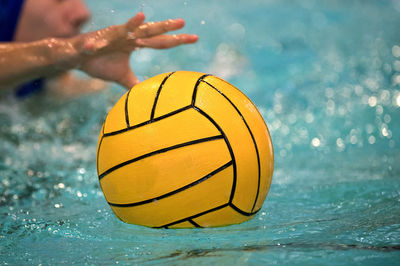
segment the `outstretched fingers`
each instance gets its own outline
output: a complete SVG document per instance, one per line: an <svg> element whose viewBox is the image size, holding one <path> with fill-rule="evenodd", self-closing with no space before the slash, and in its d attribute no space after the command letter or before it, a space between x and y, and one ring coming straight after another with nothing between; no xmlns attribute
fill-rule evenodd
<svg viewBox="0 0 400 266"><path fill-rule="evenodd" d="M149 38L140 39L136 40L136 44L140 47L144 47L158 49L165 49L174 47L183 44L189 44L194 43L198 40L198 36L193 34L179 34L177 35L161 35Z"/></svg>
<svg viewBox="0 0 400 266"><path fill-rule="evenodd" d="M185 23L183 19L171 19L163 21L157 22L150 22L144 23L145 15L141 12L140 12L127 22L126 26L127 34L128 34L127 39L130 40L134 40L131 42L132 48L139 47L145 47L157 49L164 49L174 47L182 44L186 44L195 43L198 39L197 35L189 34L166 35L164 34L171 31L178 30L184 27Z"/></svg>
<svg viewBox="0 0 400 266"><path fill-rule="evenodd" d="M149 38L164 34L170 31L181 29L184 25L185 24L183 19L171 19L166 21L158 22L151 22L145 23L137 27L133 32L134 35L136 39L143 38Z"/></svg>

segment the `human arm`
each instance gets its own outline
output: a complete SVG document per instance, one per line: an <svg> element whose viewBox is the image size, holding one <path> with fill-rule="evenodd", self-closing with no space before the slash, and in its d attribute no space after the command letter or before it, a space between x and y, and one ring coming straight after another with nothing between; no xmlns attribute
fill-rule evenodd
<svg viewBox="0 0 400 266"><path fill-rule="evenodd" d="M11 87L38 77L51 77L75 68L80 69L92 76L100 79L117 82L128 89L139 82L129 64L129 57L136 48L146 47L158 49L170 48L178 45L197 42L197 36L188 34L164 35L164 33L182 28L184 24L183 19L177 19L158 22L143 23L145 18L143 13L139 13L125 24L113 26L93 32L79 35L68 39L51 38L29 43L8 43L0 44L0 89Z"/></svg>

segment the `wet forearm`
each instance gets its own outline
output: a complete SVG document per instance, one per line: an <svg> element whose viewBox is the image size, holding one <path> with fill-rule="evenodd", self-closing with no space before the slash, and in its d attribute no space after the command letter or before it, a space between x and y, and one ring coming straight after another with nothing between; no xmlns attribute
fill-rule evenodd
<svg viewBox="0 0 400 266"><path fill-rule="evenodd" d="M56 75L75 67L78 63L79 55L73 44L73 40L61 39L56 39L52 38L28 43L4 43L0 44L0 89L9 88L30 80L41 77L48 77Z"/></svg>

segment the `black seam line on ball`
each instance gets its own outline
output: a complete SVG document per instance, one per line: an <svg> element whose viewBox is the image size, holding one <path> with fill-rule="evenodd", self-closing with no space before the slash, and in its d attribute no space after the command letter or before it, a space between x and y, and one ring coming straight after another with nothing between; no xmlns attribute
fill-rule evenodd
<svg viewBox="0 0 400 266"><path fill-rule="evenodd" d="M218 136L214 136L195 140L184 143L179 144L165 148L148 153L129 160L114 166L104 172L100 175L99 176L99 181L107 175L116 170L127 165L138 161L146 158L176 149L191 145L197 144L210 141L221 139L224 137L220 135L216 135Z"/></svg>
<svg viewBox="0 0 400 266"><path fill-rule="evenodd" d="M192 108L193 107L189 105L164 115L153 119L153 121L149 120L136 125L132 126L128 128L124 128L124 129L111 132L104 134L104 137L112 136L120 134L137 128L159 121L174 115Z"/></svg>
<svg viewBox="0 0 400 266"><path fill-rule="evenodd" d="M127 94L125 101L125 117L127 128L131 127L130 126L129 118L128 107L128 101L130 93L132 89L130 89Z"/></svg>
<svg viewBox="0 0 400 266"><path fill-rule="evenodd" d="M191 220L192 219L197 218L201 216L223 208L228 206L229 204L230 203L226 203L222 205L221 205L203 212L201 212L195 215L178 220L168 224L157 227L153 227L156 228L166 228L169 226L171 226L180 223Z"/></svg>
<svg viewBox="0 0 400 266"><path fill-rule="evenodd" d="M260 157L258 148L253 134L249 126L244 117L239 110L231 100L224 94L214 86L206 81L203 80L201 81L207 84L221 94L235 109L242 119L246 126L250 134L256 151L258 168L258 183L256 195L255 200L252 207L251 211L252 213L254 209L257 201L258 201L260 187L261 181L261 172Z"/></svg>
<svg viewBox="0 0 400 266"><path fill-rule="evenodd" d="M191 219L189 219L188 222L195 226L197 228L202 228L202 226L201 226L195 222Z"/></svg>
<svg viewBox="0 0 400 266"><path fill-rule="evenodd" d="M223 131L221 127L217 124L215 120L214 120L206 113L198 107L196 106L192 107L209 120L220 132L224 139L227 146L233 162L233 180L231 192L229 202L232 202L236 187L237 177L237 167L235 157L230 143L226 135Z"/></svg>
<svg viewBox="0 0 400 266"><path fill-rule="evenodd" d="M231 202L230 201L229 206L232 208L237 212L245 216L252 216L256 214L259 210L258 210L254 212L246 212L240 209Z"/></svg>
<svg viewBox="0 0 400 266"><path fill-rule="evenodd" d="M133 207L149 203L160 200L178 193L197 185L205 181L220 172L232 165L232 161L230 161L222 166L201 178L191 183L180 188L162 195L157 197L142 201L131 203L121 204L108 202L109 205L117 207Z"/></svg>
<svg viewBox="0 0 400 266"><path fill-rule="evenodd" d="M176 72L171 72L164 78L159 87L156 94L152 109L150 119L150 121L153 121L154 119L155 112L157 103L159 98L159 96L163 87L165 83L169 78L171 75L175 73Z"/></svg>
<svg viewBox="0 0 400 266"><path fill-rule="evenodd" d="M196 100L198 87L200 84L200 82L206 77L211 75L209 74L205 74L201 76L197 81L194 88L192 97L192 101L191 105L194 107L195 106L195 102Z"/></svg>
<svg viewBox="0 0 400 266"><path fill-rule="evenodd" d="M99 143L97 151L96 160L96 166L97 172L99 175L99 153L103 139L104 139L104 127L105 127L103 124L102 131L102 135L100 140Z"/></svg>

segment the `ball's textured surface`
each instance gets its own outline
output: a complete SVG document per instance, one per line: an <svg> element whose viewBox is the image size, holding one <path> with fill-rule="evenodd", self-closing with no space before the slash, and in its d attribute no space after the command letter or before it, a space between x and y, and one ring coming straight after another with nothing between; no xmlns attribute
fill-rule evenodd
<svg viewBox="0 0 400 266"><path fill-rule="evenodd" d="M273 151L269 132L261 116L252 102L239 90L225 81L216 77L195 72L180 71L156 76L142 82L134 87L123 96L110 111L105 121L100 135L97 154L97 168L100 184L106 199L117 216L125 222L153 227L184 228L220 226L238 223L251 219L261 208L271 183L273 168Z"/></svg>

